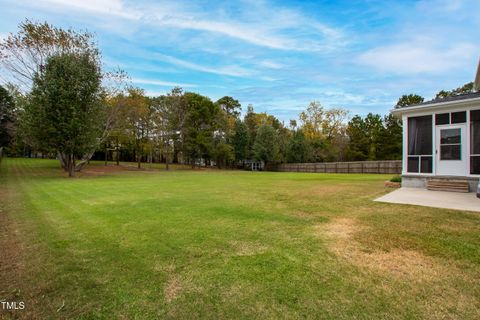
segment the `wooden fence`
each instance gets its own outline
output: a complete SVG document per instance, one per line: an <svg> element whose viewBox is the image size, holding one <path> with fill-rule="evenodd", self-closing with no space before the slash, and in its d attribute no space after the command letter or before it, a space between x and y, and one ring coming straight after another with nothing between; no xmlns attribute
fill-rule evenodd
<svg viewBox="0 0 480 320"><path fill-rule="evenodd" d="M384 174L400 174L402 170L402 160L389 160L387 161L368 161L346 162L334 162L312 163L290 163L280 164L274 167L272 171L289 172L300 172L323 173L361 173Z"/></svg>

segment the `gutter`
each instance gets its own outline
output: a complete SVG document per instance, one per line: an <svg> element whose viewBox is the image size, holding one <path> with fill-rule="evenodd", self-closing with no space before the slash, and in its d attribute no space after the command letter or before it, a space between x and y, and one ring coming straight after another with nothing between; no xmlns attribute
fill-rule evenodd
<svg viewBox="0 0 480 320"><path fill-rule="evenodd" d="M480 96L475 98L452 101L442 102L433 103L425 105L419 105L401 108L393 109L389 111L395 116L412 111L425 110L427 110L438 107L446 107L459 105L472 103L476 102L480 102Z"/></svg>

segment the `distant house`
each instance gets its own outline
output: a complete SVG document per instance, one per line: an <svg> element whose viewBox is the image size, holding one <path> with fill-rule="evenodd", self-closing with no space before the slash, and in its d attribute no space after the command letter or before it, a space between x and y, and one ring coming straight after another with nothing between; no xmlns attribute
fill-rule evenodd
<svg viewBox="0 0 480 320"><path fill-rule="evenodd" d="M430 101L415 105L394 109L393 113L401 118L403 123L403 157L402 186L409 187L428 187L430 181L460 182L464 182L471 191L473 191L480 177L480 64L479 62L474 88L474 92Z"/></svg>
<svg viewBox="0 0 480 320"><path fill-rule="evenodd" d="M263 161L253 160L245 160L243 164L244 169L254 171L260 171L264 170L264 165L265 165Z"/></svg>

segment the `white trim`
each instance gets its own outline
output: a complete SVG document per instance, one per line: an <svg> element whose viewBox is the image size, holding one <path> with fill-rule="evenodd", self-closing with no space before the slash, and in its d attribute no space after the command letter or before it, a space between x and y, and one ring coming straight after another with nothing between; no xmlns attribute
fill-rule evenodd
<svg viewBox="0 0 480 320"><path fill-rule="evenodd" d="M435 133L436 137L435 146L435 156L436 166L435 175L442 175L467 176L470 171L470 157L468 152L469 150L468 144L470 139L467 136L467 123L446 124L444 125L435 126ZM460 159L453 159L449 160L441 159L441 149L442 145L446 145L441 143L440 135L442 130L450 130L452 129L459 129L461 139L459 144L461 147ZM441 169L446 172L440 172Z"/></svg>
<svg viewBox="0 0 480 320"><path fill-rule="evenodd" d="M475 110L480 110L480 98L459 101L451 101L457 103L451 104L444 102L440 105L436 104L437 108L416 107L408 108L401 108L405 110L394 110L397 111L403 111L396 114L401 115L402 123L402 175L409 176L418 176L429 177L440 176L436 174L435 148L436 146L436 134L435 115L438 113L466 111L466 140L465 147L467 151L467 174L464 178L479 178L480 174L470 174L470 157L474 155L470 153L471 149L471 134L470 111ZM408 117L426 116L427 115L432 115L432 155L433 159L432 168L432 173L407 172L408 162ZM476 105L472 103L476 101ZM449 107L445 111L445 107Z"/></svg>
<svg viewBox="0 0 480 320"><path fill-rule="evenodd" d="M406 107L394 109L390 111L393 115L402 115L411 112L419 111L424 112L433 112L432 109L436 109L452 107L471 107L471 103L480 103L480 97L474 98L461 100L445 101L434 103L423 105L415 105L410 107Z"/></svg>

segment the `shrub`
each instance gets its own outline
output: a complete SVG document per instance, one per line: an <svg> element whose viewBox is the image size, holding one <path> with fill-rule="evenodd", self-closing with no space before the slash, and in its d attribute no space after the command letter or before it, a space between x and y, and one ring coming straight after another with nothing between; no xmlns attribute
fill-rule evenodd
<svg viewBox="0 0 480 320"><path fill-rule="evenodd" d="M400 183L402 179L401 176L395 176L391 178L390 181L391 182L396 182Z"/></svg>

